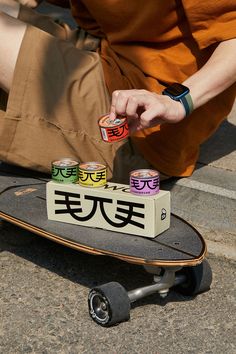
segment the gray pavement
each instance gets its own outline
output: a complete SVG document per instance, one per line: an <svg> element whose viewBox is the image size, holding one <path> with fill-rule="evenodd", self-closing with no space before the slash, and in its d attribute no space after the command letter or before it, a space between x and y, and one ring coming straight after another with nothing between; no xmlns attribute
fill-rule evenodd
<svg viewBox="0 0 236 354"><path fill-rule="evenodd" d="M152 295L132 305L131 320L110 328L100 327L89 318L87 306L87 297L89 289L95 285L112 281L118 281L128 290L151 283L151 276L143 271L142 267L125 263L108 257L92 256L75 251L28 233L3 222L1 230L0 245L1 286L0 291L0 352L6 354L22 354L26 353L47 354L90 354L107 353L132 354L211 354L236 354L235 322L236 318L235 299L236 290L235 275L235 262L210 256L209 261L213 271L213 281L211 290L194 298L187 298L172 291L165 300L156 295Z"/></svg>
<svg viewBox="0 0 236 354"><path fill-rule="evenodd" d="M98 257L74 251L33 235L4 222L0 226L0 277L1 281L0 294L0 353L8 354L29 353L45 354L63 353L67 354L94 353L182 354L194 354L219 353L236 354L235 322L236 318L235 304L236 226L235 218L236 204L236 104L230 115L210 140L202 146L197 169L190 178L179 179L163 184L163 189L171 190L172 211L188 220L202 233L208 244L209 259L213 272L213 281L211 290L194 298L186 298L172 291L164 301L154 294L134 304L131 313L131 321L106 329L97 325L89 318L87 308L87 296L89 289L95 285L112 281L118 281L129 290L150 282L150 277L141 267L129 264L107 257ZM55 17L66 16L71 22L69 12L61 12L57 8L42 4L41 11L54 13Z"/></svg>

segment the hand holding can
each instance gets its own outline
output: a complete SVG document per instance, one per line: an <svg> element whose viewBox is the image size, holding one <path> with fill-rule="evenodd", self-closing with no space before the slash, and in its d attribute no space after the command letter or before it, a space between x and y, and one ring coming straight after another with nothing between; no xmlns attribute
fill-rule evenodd
<svg viewBox="0 0 236 354"><path fill-rule="evenodd" d="M101 134L102 140L109 143L121 141L129 136L129 130L128 126L127 119L126 117L119 116L115 117L117 118L111 119L109 114L107 114L101 117L100 117L98 122Z"/></svg>

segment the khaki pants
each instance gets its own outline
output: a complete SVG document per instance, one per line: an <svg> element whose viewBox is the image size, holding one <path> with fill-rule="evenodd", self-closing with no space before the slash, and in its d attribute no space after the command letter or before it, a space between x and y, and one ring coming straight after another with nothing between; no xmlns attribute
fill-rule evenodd
<svg viewBox="0 0 236 354"><path fill-rule="evenodd" d="M13 82L7 101L5 94L0 93L0 160L32 169L47 172L51 171L51 161L65 157L71 157L83 162L96 161L107 165L109 180L112 176L116 182L127 183L129 171L138 168L146 168L151 167L133 147L130 139L117 143L107 143L102 141L97 121L99 117L107 113L110 107L110 100L104 80L102 68L99 56L96 52L87 49L95 49L96 42L84 35L84 32L78 31L73 32L53 22L49 17L36 14L32 10L21 7L19 18L28 24L27 28L20 50L15 70Z"/></svg>

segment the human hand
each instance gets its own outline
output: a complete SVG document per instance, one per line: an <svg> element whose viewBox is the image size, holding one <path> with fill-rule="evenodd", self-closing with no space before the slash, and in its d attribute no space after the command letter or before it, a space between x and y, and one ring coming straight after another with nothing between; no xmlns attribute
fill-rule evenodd
<svg viewBox="0 0 236 354"><path fill-rule="evenodd" d="M123 115L127 116L130 131L133 132L165 123L179 123L185 116L185 110L181 102L175 101L169 97L164 95L160 95L146 90L117 90L113 92L110 114L110 119L115 119L117 115Z"/></svg>

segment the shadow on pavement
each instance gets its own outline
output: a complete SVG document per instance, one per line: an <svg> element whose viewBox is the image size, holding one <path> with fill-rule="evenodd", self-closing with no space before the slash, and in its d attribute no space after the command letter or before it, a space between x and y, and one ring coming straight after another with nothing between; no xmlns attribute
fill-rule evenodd
<svg viewBox="0 0 236 354"><path fill-rule="evenodd" d="M198 160L199 163L208 164L213 162L235 151L236 149L236 126L228 121L226 119L220 126L213 136L201 146L199 159Z"/></svg>
<svg viewBox="0 0 236 354"><path fill-rule="evenodd" d="M142 266L127 263L111 257L90 255L68 248L46 239L40 237L6 222L3 220L0 230L0 251L6 251L26 260L41 268L43 268L73 282L86 287L89 289L95 286L114 281L121 283L127 291L152 284L152 275L146 272ZM174 302L191 301L193 297L185 297L177 293L172 290L165 299L160 298L158 294L154 294L144 298L132 304L132 308L141 306L145 304L156 304L160 306L164 306L169 302Z"/></svg>

